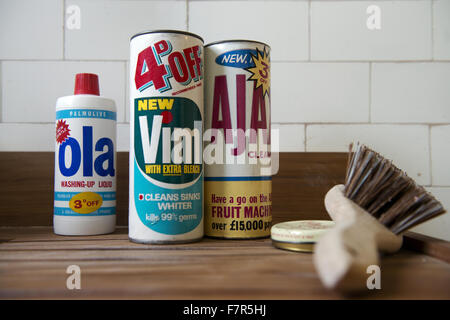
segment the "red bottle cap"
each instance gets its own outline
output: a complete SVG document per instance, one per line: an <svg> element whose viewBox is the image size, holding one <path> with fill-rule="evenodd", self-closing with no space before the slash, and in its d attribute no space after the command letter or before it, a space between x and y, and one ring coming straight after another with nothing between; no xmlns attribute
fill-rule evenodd
<svg viewBox="0 0 450 320"><path fill-rule="evenodd" d="M99 96L99 85L98 76L97 74L85 73L76 74L76 76L74 94L77 95L82 94L95 95Z"/></svg>

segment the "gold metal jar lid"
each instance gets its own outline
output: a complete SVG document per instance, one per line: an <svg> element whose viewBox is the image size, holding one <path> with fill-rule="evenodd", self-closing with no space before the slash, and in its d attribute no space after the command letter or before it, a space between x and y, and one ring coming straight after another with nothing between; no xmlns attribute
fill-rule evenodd
<svg viewBox="0 0 450 320"><path fill-rule="evenodd" d="M301 220L297 221L291 221L279 223L271 227L271 232L272 244L278 248L292 251L309 252L313 252L314 245L321 236L334 226L334 222L326 220Z"/></svg>

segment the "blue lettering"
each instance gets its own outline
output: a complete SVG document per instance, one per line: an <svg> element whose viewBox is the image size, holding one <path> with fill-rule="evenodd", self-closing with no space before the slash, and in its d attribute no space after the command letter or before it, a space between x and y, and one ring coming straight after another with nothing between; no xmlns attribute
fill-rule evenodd
<svg viewBox="0 0 450 320"><path fill-rule="evenodd" d="M93 175L92 168L93 157L92 150L92 141L93 139L92 126L83 126L83 175L86 176L91 176Z"/></svg>
<svg viewBox="0 0 450 320"><path fill-rule="evenodd" d="M236 50L233 50L222 54L215 58L215 62L220 65L231 67L240 68L246 69L255 66L251 57L252 55L255 56L257 55L257 51L253 49L240 49Z"/></svg>
<svg viewBox="0 0 450 320"><path fill-rule="evenodd" d="M102 154L97 157L94 164L96 173L100 176L105 176L109 175L111 176L115 176L114 162L113 143L109 138L100 138L96 144L95 149L97 151L103 151L106 145L108 151ZM107 160L107 168L104 170L103 163Z"/></svg>
<svg viewBox="0 0 450 320"><path fill-rule="evenodd" d="M75 175L79 170L81 163L81 158L83 155L83 176L89 177L93 177L93 167L97 175L104 177L108 175L115 176L114 161L114 147L113 142L111 139L104 137L98 140L95 146L95 151L103 152L105 147L107 147L107 151L99 155L95 160L93 165L93 130L92 126L83 126L83 150L81 150L79 142L75 138L70 137L63 143L61 145L58 152L59 165L59 169L62 175L67 177ZM67 147L70 147L71 155L71 163L69 167L66 167L65 158ZM106 168L103 166L106 160Z"/></svg>
<svg viewBox="0 0 450 320"><path fill-rule="evenodd" d="M69 137L65 142L61 144L59 151L59 168L62 175L67 176L73 176L78 170L80 166L81 162L81 151L80 146L76 139ZM65 164L65 151L68 146L70 147L72 155L71 160L71 165L67 168Z"/></svg>

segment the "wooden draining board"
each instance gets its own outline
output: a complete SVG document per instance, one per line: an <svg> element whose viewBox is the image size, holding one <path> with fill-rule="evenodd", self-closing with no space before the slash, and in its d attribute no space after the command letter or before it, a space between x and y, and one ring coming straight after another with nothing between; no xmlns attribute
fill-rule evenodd
<svg viewBox="0 0 450 320"><path fill-rule="evenodd" d="M238 241L205 239L197 243L177 245L145 245L128 242L127 227L119 227L114 234L88 237L63 237L54 235L52 230L53 192L53 153L0 152L0 298L111 298L190 299L337 299L343 297L327 291L322 286L314 269L311 254L294 253L273 248L269 239ZM273 223L297 219L328 219L323 204L323 197L330 187L343 181L346 162L346 153L281 153L280 158L280 171L273 179ZM384 257L382 261L382 290L369 292L357 298L412 299L450 299L450 263L450 246L448 242L411 234L405 241L405 248L396 255ZM127 226L128 186L128 153L118 153L117 164L117 216L119 225ZM66 268L73 264L80 265L82 290L67 290L66 285Z"/></svg>
<svg viewBox="0 0 450 320"><path fill-rule="evenodd" d="M314 269L311 254L285 251L272 247L269 239L258 240L236 241L205 239L198 243L174 245L145 245L128 242L127 228L121 227L112 235L84 237L63 237L54 235L50 227L2 227L0 234L0 298L44 298L185 299L336 299L344 297L326 291L322 286ZM356 298L411 299L450 299L450 263L402 249L397 255L385 257L382 264L382 290L369 292ZM73 264L81 267L81 290L67 290L66 285L66 268Z"/></svg>

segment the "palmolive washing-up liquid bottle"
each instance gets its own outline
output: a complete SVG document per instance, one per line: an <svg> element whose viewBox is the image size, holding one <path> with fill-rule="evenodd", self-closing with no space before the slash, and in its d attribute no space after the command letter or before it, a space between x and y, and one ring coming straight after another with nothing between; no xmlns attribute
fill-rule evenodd
<svg viewBox="0 0 450 320"><path fill-rule="evenodd" d="M56 107L56 134L55 157L54 216L54 233L61 235L90 235L110 233L115 230L116 216L116 107L113 100L99 96L99 83L97 74L82 73L76 75L74 95L57 98Z"/></svg>

